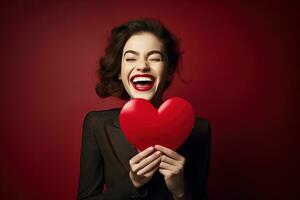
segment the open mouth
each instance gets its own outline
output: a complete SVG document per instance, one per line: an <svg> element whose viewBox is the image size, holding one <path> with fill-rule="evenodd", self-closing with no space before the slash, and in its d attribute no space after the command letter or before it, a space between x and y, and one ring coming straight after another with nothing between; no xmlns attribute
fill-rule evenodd
<svg viewBox="0 0 300 200"><path fill-rule="evenodd" d="M153 87L155 80L154 76L148 74L145 74L141 75L134 75L130 80L130 81L135 89L139 91L145 91L149 90Z"/></svg>

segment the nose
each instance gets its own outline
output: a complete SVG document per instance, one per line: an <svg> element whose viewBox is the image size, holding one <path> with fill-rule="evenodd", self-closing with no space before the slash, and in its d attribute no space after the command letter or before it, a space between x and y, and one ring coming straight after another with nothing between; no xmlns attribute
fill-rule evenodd
<svg viewBox="0 0 300 200"><path fill-rule="evenodd" d="M137 68L138 71L149 71L150 67L147 61L142 61L138 63Z"/></svg>

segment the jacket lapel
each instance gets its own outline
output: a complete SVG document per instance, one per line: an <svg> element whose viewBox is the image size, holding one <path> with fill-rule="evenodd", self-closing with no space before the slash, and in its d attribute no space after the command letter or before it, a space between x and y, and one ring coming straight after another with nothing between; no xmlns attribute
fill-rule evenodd
<svg viewBox="0 0 300 200"><path fill-rule="evenodd" d="M116 156L121 163L125 168L128 172L130 170L129 161L130 159L138 153L136 149L133 145L129 143L122 131L120 127L119 120L119 115L115 115L112 119L112 120L107 121L105 125L106 132L109 140L110 140L111 145Z"/></svg>

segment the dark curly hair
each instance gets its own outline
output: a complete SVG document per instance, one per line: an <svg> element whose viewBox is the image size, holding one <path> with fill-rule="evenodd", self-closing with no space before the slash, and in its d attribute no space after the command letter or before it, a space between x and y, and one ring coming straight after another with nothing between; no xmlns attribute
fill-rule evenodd
<svg viewBox="0 0 300 200"><path fill-rule="evenodd" d="M159 21L152 19L139 19L137 20L131 20L126 23L116 27L112 29L111 34L108 40L108 45L105 51L105 55L100 59L98 72L99 80L95 89L98 96L103 98L113 96L119 97L121 99L129 99L130 97L125 90L121 80L118 79L118 76L121 70L121 66L122 52L126 42L133 35L137 33L144 32L149 32L153 34L160 39L163 44L166 53L168 58L168 71L171 75L176 71L182 52L180 51L179 40L178 38L166 29L166 27ZM172 80L166 82L164 90L168 88Z"/></svg>

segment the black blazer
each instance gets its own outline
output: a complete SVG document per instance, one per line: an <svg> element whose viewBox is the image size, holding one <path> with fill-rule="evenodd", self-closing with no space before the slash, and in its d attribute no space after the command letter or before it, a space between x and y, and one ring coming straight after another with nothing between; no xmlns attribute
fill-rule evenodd
<svg viewBox="0 0 300 200"><path fill-rule="evenodd" d="M89 112L84 119L81 150L79 183L77 196L78 200L86 199L91 200L98 200L107 199L116 200L139 199L159 200L172 199L170 193L165 184L163 175L158 172L156 172L150 182L146 184L142 189L136 190L129 177L129 169L130 171L129 161L133 156L137 154L137 150L129 143L123 134L119 124L119 118L120 108L116 108L110 110ZM207 184L209 165L211 134L210 126L207 120L196 117L195 123L192 132L183 144L179 148L177 152L186 158L184 173L185 179L189 194L189 198L193 200L207 199Z"/></svg>

